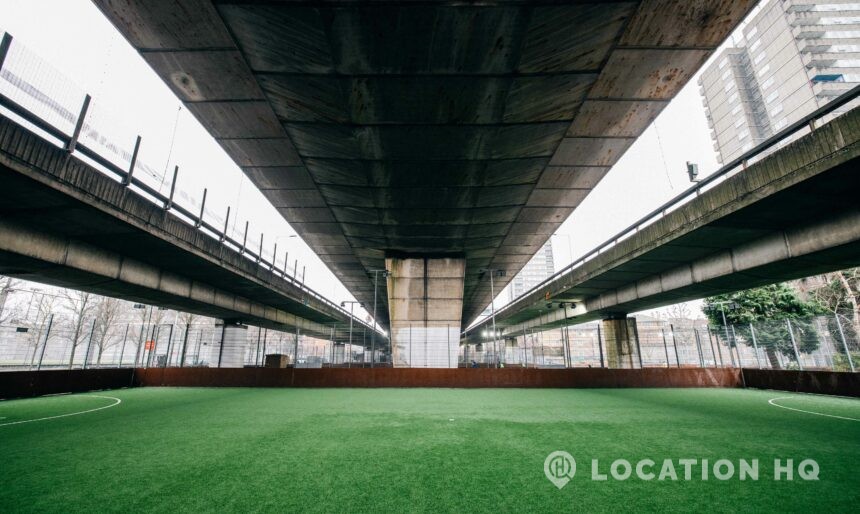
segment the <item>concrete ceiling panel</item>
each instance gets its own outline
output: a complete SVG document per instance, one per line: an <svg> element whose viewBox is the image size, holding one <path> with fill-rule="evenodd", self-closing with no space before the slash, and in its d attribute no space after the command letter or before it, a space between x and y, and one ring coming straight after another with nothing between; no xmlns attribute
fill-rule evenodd
<svg viewBox="0 0 860 514"><path fill-rule="evenodd" d="M250 178L259 189L311 189L315 188L314 182L306 168L298 166L282 167L246 167L242 169L246 176Z"/></svg>
<svg viewBox="0 0 860 514"><path fill-rule="evenodd" d="M591 190L583 189L539 189L535 188L532 192L526 204L529 207L565 207L572 208L578 206L588 194Z"/></svg>
<svg viewBox="0 0 860 514"><path fill-rule="evenodd" d="M264 96L239 52L231 50L216 50L212 51L193 51L149 52L143 54L144 59L165 81L174 93L182 100L188 102L232 100L263 100Z"/></svg>
<svg viewBox="0 0 860 514"><path fill-rule="evenodd" d="M328 207L316 207L312 208L279 208L277 209L287 221L291 223L296 222L332 222L336 221L331 211Z"/></svg>
<svg viewBox="0 0 860 514"><path fill-rule="evenodd" d="M533 11L517 69L521 73L588 71L597 70L604 61L614 45L625 22L637 7L635 2L623 3L597 4L578 4L536 7Z"/></svg>
<svg viewBox="0 0 860 514"><path fill-rule="evenodd" d="M593 189L605 175L609 171L610 167L606 166L602 167L596 166L547 166L541 175L536 187L544 189L549 188Z"/></svg>
<svg viewBox="0 0 860 514"><path fill-rule="evenodd" d="M742 18L757 4L759 0L644 0L626 28L620 42L621 46L649 46L716 47L723 41Z"/></svg>
<svg viewBox="0 0 860 514"><path fill-rule="evenodd" d="M674 49L670 50L656 49L617 49L612 54L589 95L589 99L632 99L665 100L671 99L685 84L688 80L701 66L710 54L709 50L700 50Z"/></svg>
<svg viewBox="0 0 860 514"><path fill-rule="evenodd" d="M571 74L551 76L521 77L514 79L507 98L504 104L504 123L510 123L544 121L572 121L588 91L597 78L596 72L589 74Z"/></svg>
<svg viewBox="0 0 860 514"><path fill-rule="evenodd" d="M120 2L112 0L94 0L94 2L123 34L132 45L140 49L195 49L221 47L233 47L234 45L229 33L221 22L211 0L190 0L182 2L162 2L154 3L150 0L128 0Z"/></svg>
<svg viewBox="0 0 860 514"><path fill-rule="evenodd" d="M592 137L596 136L617 137L636 137L644 131L663 109L666 103L662 101L610 101L588 100L581 107L576 118L567 133L567 137Z"/></svg>
<svg viewBox="0 0 860 514"><path fill-rule="evenodd" d="M187 107L201 123L208 128L214 138L257 138L284 137L284 131L280 123L273 113L269 104L264 101L250 101L246 102L214 102L192 103Z"/></svg>
<svg viewBox="0 0 860 514"><path fill-rule="evenodd" d="M613 166L633 142L634 138L565 138L561 142L550 163L553 166Z"/></svg>
<svg viewBox="0 0 860 514"><path fill-rule="evenodd" d="M220 144L239 167L279 167L302 166L303 164L289 138L275 138L273 139L220 139Z"/></svg>
<svg viewBox="0 0 860 514"><path fill-rule="evenodd" d="M262 192L267 199L277 208L288 207L294 208L301 207L326 207L325 201L318 191L315 189L291 190L277 189L275 190L263 190Z"/></svg>

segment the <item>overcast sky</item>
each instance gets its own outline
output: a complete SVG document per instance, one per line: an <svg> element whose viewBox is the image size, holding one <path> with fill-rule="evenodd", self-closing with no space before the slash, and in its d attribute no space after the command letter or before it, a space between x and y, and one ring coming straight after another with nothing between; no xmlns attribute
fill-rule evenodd
<svg viewBox="0 0 860 514"><path fill-rule="evenodd" d="M277 239L280 265L285 250L290 250L290 267L299 259L299 272L307 265L307 285L334 301L353 300L352 295L300 239L276 211L159 78L89 0L0 0L0 27L55 68L58 74L44 69L35 71L44 83L57 83L61 74L72 81L61 87L64 98L77 98L88 92L93 98L93 123L107 128L116 143L132 147L135 134L143 137L139 159L161 173L171 174L175 164L180 166L178 189L198 199L208 187L207 210L221 217L229 204L234 209L230 216L239 232L248 219L255 242L263 231L268 252ZM685 162L697 162L703 177L718 169L695 76L553 236L556 270L585 253L688 186ZM149 177L151 184L169 186L169 180ZM506 302L507 294L502 293L495 305Z"/></svg>

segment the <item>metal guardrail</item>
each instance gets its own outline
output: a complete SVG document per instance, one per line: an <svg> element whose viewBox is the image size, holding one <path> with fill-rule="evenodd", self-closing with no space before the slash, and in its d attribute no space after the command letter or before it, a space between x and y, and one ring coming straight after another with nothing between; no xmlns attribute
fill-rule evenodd
<svg viewBox="0 0 860 514"><path fill-rule="evenodd" d="M86 95L76 120L74 131L71 136L0 92L0 106L6 109L55 139L72 155L77 154L84 156L119 178L122 185L126 187L133 187L153 199L166 211L172 210L180 214L196 228L206 230L223 245L232 247L242 255L256 262L261 268L266 269L292 284L309 296L364 326L373 330L374 328L336 303L329 300L304 284L304 279L300 282L297 276L288 274L286 259L283 268L276 268L274 262L267 261L262 254L262 236L260 243L260 252L255 252L247 247L248 224L246 224L244 241L240 242L227 234L226 228L228 224L230 211L229 206L223 230L202 219L205 211L206 189L204 190L199 215L174 202L174 194L179 167L175 168L169 197L134 176L137 153L142 140L138 135L129 169L123 169L84 144L79 139L91 100L90 95ZM12 42L12 36L8 33L4 33L0 46L0 69L1 71ZM273 261L277 259L276 253L272 258Z"/></svg>
<svg viewBox="0 0 860 514"><path fill-rule="evenodd" d="M554 281L578 268L587 262L653 222L663 218L668 213L700 195L705 187L724 177L739 166L745 169L752 158L771 148L802 129L808 127L813 131L817 120L860 97L860 84L775 134L723 166L713 173L664 203L575 261L525 292L512 302L495 311L496 317L507 310L512 309L522 300ZM469 329L473 330L491 318L487 317Z"/></svg>

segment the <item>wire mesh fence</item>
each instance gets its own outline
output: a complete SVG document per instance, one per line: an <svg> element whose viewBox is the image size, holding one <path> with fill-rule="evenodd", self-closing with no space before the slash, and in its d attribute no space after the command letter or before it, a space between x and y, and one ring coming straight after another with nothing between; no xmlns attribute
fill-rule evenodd
<svg viewBox="0 0 860 514"><path fill-rule="evenodd" d="M236 349L241 356L241 366L291 366L309 368L383 366L432 368L453 367L608 368L606 335L598 323L489 338L480 344L461 345L452 326L426 332L411 326L412 338L397 338L389 353L387 341L375 340L364 327L350 330L348 325L331 325L328 334L246 327ZM839 314L796 319L761 321L745 325L707 326L704 321L638 321L631 360L633 368L742 367L768 369L821 370L853 372L860 366L860 327L852 316ZM104 331L97 328L94 320L82 320L78 326L54 323L51 315L26 326L0 325L0 370L30 370L72 368L141 367L223 367L224 327L218 324L200 325L131 323L117 324Z"/></svg>

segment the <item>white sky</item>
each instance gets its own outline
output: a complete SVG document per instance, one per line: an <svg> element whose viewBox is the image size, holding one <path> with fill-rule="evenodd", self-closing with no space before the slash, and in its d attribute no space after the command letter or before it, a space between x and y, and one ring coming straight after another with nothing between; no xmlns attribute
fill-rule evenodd
<svg viewBox="0 0 860 514"><path fill-rule="evenodd" d="M125 134L115 142L132 147L135 134L143 136L139 160L168 175L167 184L175 164L181 166L177 189L199 199L204 187L208 188L207 210L222 216L228 205L232 206L231 223L240 232L246 219L251 221L250 237L258 242L259 232L264 232L267 253L277 238L280 264L285 250L290 250L290 269L299 258L299 275L303 266L307 266L306 284L335 302L355 299L301 239L289 236L295 232L187 110L162 81L89 0L0 0L0 30L6 31L72 81L81 95L85 92L93 97L93 123L110 128L110 134ZM718 168L698 90L696 75L553 236L556 270L564 266L689 186L685 161L697 162L702 178ZM508 294L502 291L495 305L503 304ZM176 124L175 141L171 139ZM186 200L178 202L190 207Z"/></svg>

